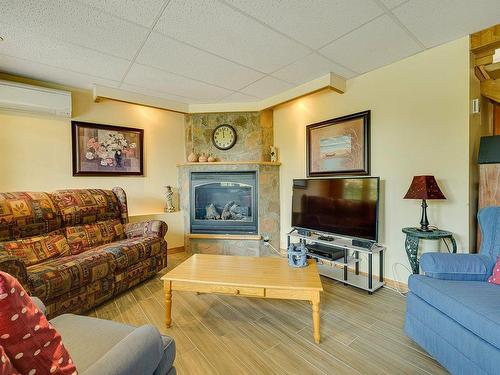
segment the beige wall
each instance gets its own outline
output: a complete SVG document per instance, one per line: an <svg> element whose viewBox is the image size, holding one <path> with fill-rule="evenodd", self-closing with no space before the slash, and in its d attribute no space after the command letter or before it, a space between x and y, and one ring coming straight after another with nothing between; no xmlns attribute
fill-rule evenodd
<svg viewBox="0 0 500 375"><path fill-rule="evenodd" d="M91 91L72 90L73 110L73 120L141 128L145 129L145 177L73 177L71 162L71 128L70 120L9 112L0 112L0 191L48 191L64 188L84 188L88 187L109 188L120 186L124 188L128 196L130 215L140 215L162 212L165 200L163 186L170 185L177 187L177 171L176 164L184 159L184 115L147 107L112 101L93 102ZM167 237L169 248L183 246L183 221L179 219L179 213L160 215L169 224L169 233ZM1 79L13 79L4 75Z"/></svg>
<svg viewBox="0 0 500 375"><path fill-rule="evenodd" d="M431 224L455 233L460 251L467 251L469 244L469 160L469 112L468 108L469 88L469 49L468 38L464 38L416 55L348 81L347 93L322 92L287 103L275 109L274 114L275 143L279 148L281 162L281 246L285 248L285 234L290 228L291 191L292 178L305 178L305 125L365 110L371 110L371 175L381 177L381 207L379 241L387 246L386 276L393 278L391 267L395 262L409 266L404 247L404 236L400 228L418 225L420 217L420 201L402 199L414 175L425 174L434 174L446 197L447 201L430 201L428 214ZM398 267L399 279L405 281L407 272Z"/></svg>

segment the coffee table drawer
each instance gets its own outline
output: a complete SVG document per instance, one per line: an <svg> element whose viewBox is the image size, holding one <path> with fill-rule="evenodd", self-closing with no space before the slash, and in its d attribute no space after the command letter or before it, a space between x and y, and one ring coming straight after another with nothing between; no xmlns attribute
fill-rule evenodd
<svg viewBox="0 0 500 375"><path fill-rule="evenodd" d="M180 281L172 281L172 289L180 291L192 291L204 293L216 293L246 296L265 297L265 288L249 287L245 287L222 285L213 285L197 283L186 282Z"/></svg>

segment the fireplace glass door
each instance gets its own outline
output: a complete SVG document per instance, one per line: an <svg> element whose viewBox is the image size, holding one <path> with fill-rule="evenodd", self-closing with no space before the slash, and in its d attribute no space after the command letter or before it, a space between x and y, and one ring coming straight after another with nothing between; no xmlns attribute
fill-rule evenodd
<svg viewBox="0 0 500 375"><path fill-rule="evenodd" d="M243 234L257 234L257 208L256 201L257 197L256 172L222 172L218 173L192 172L191 177L191 192L190 196L191 214L191 233Z"/></svg>

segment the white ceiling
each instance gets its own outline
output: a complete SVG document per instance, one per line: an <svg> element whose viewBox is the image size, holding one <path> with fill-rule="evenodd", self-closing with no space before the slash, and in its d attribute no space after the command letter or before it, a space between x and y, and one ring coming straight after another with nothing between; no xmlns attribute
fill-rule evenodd
<svg viewBox="0 0 500 375"><path fill-rule="evenodd" d="M210 0L0 0L0 54L0 71L32 78L85 88L97 84L187 103L250 102L269 97L332 72L348 79L414 54L498 23L500 19L500 0Z"/></svg>

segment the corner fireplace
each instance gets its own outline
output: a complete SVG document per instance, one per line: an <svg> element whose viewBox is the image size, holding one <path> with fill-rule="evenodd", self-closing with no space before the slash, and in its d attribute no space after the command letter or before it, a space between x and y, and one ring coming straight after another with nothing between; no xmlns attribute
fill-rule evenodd
<svg viewBox="0 0 500 375"><path fill-rule="evenodd" d="M258 234L257 171L227 171L225 172L191 172L190 177L190 225L191 233L220 234Z"/></svg>

